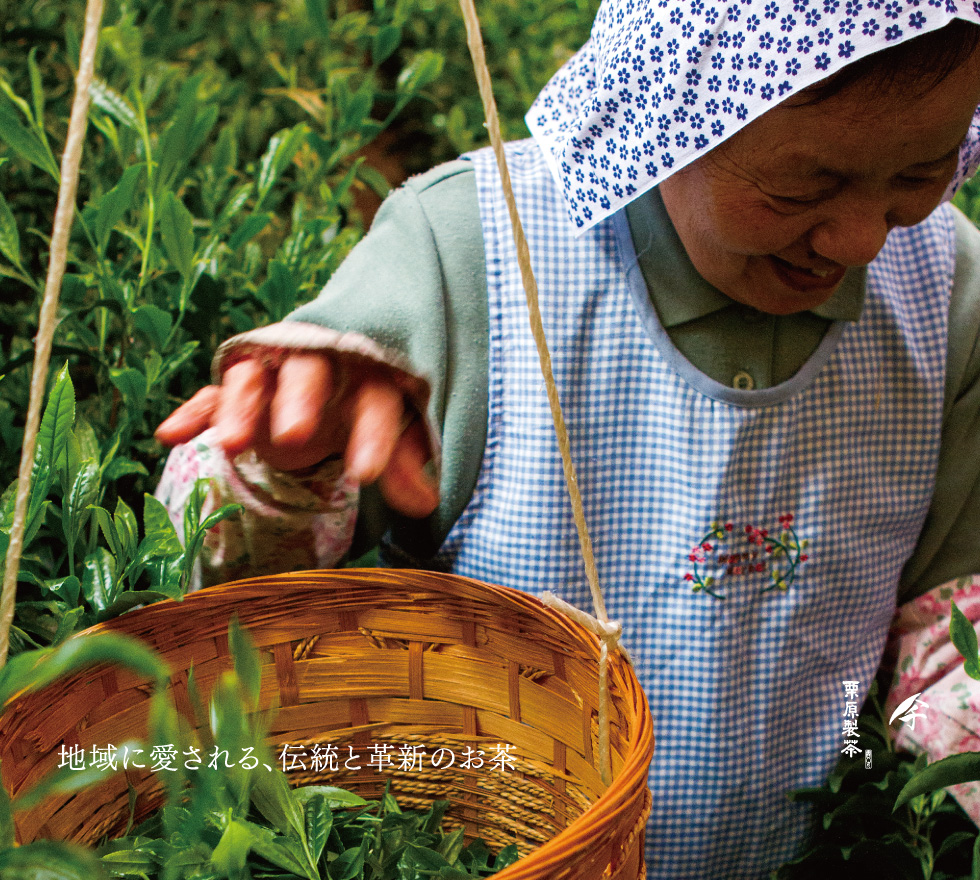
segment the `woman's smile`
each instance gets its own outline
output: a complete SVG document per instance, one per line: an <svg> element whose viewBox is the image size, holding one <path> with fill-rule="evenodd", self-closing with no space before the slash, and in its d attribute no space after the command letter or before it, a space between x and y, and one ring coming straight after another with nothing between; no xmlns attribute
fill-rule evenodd
<svg viewBox="0 0 980 880"><path fill-rule="evenodd" d="M832 296L849 268L867 265L878 255L891 228L921 223L940 202L957 168L959 150L980 99L980 49L933 88L917 95L909 83L893 84L882 93L871 94L859 83L818 102L787 101L753 122L719 146L659 185L665 206L690 259L702 277L730 298L774 315L816 308Z"/></svg>

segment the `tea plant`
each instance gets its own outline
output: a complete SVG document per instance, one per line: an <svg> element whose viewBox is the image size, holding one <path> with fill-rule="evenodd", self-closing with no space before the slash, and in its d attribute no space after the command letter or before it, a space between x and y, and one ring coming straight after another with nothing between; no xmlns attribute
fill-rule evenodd
<svg viewBox="0 0 980 880"><path fill-rule="evenodd" d="M403 812L387 790L380 802L368 802L354 794L324 784L290 788L286 774L277 767L267 745L268 720L259 710L261 660L247 632L231 621L228 634L232 667L220 675L205 709L192 670L186 686L198 718L193 729L182 723L166 690L168 669L157 655L137 641L110 633L76 635L58 648L19 653L0 673L0 706L7 706L12 697L39 689L93 663L118 663L153 681L146 742L121 744L119 748L147 754L163 743L178 760L170 766L162 764L157 774L166 798L161 808L134 830L93 850L63 842L39 841L15 848L13 813L37 805L49 794L74 792L108 775L111 762L78 770L67 765L11 801L0 788L0 875L7 880L101 880L117 877L193 880L206 878L295 877L311 880L418 880L433 877L455 880L489 876L517 859L516 847L510 845L494 856L480 841L465 842L463 827L446 834L441 827L448 802L436 800L427 812ZM228 755L245 756L233 763Z"/></svg>
<svg viewBox="0 0 980 880"><path fill-rule="evenodd" d="M919 770L901 792L896 802L898 808L925 794L957 784L980 781L980 752L965 752L949 756ZM974 626L952 601L949 629L951 641L964 659L963 669L971 679L980 681L980 651ZM978 856L978 871L980 871L980 856Z"/></svg>
<svg viewBox="0 0 980 880"><path fill-rule="evenodd" d="M976 854L978 830L959 805L943 792L917 796L894 810L899 793L925 765L925 758L896 751L887 729L887 719L877 698L877 681L858 720L862 747L871 750L874 765L868 770L863 757L843 758L822 787L792 792L791 799L812 806L814 828L808 845L799 857L785 864L772 875L775 880L821 880L831 876L840 880L865 880L869 877L886 877L896 880L962 880L976 876L980 861Z"/></svg>
<svg viewBox="0 0 980 880"><path fill-rule="evenodd" d="M202 548L207 530L238 510L238 505L228 505L202 516L207 493L203 480L196 486L184 514L182 541L162 504L149 494L143 498L142 537L136 514L120 496L111 515L102 505L118 447L117 441L103 453L90 425L76 416L75 390L65 367L55 379L42 419L33 473L20 573L24 596L17 603L10 640L15 651L62 641L75 630L112 617L135 606L165 598L181 598L188 588L194 563ZM13 517L14 485L4 493L0 516L0 549L5 550Z"/></svg>
<svg viewBox="0 0 980 880"><path fill-rule="evenodd" d="M363 230L353 199L359 187L386 191L386 182L358 154L439 73L441 58L428 50L412 54L387 89L378 71L398 47L406 4L378 4L372 12L309 0L303 5L113 3L107 12L77 215L53 352L72 372L53 383L51 429L35 477L28 536L32 543L23 566L14 650L59 640L75 628L153 599L183 593L196 549L183 556L161 507L148 494L159 476L161 450L151 432L177 403L206 382L214 347L232 333L282 317L320 288ZM18 461L47 239L44 234L54 202L82 2L72 2L63 21L44 3L11 9L0 53L0 482L10 484ZM199 493L187 524L192 545L216 519L201 521ZM134 512L143 509L142 538ZM233 74L242 70L248 88Z"/></svg>

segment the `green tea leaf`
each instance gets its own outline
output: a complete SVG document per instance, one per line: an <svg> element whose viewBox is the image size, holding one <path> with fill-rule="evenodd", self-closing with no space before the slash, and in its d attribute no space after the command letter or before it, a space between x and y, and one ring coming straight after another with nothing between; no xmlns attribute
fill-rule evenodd
<svg viewBox="0 0 980 880"><path fill-rule="evenodd" d="M135 849L123 849L103 854L101 858L104 865L113 875L128 876L134 874L147 874L158 865L158 861L151 851Z"/></svg>
<svg viewBox="0 0 980 880"><path fill-rule="evenodd" d="M314 864L319 861L327 842L333 823L333 817L323 795L316 794L305 802L304 809L306 840Z"/></svg>
<svg viewBox="0 0 980 880"><path fill-rule="evenodd" d="M45 104L45 98L40 69L37 63L37 56L38 46L33 46L28 56L28 64L31 86L33 117L40 130L43 131Z"/></svg>
<svg viewBox="0 0 980 880"><path fill-rule="evenodd" d="M0 141L21 158L50 175L56 183L60 180L60 169L50 153L32 132L21 124L16 115L7 105L0 105Z"/></svg>
<svg viewBox="0 0 980 880"><path fill-rule="evenodd" d="M16 267L21 267L20 241L17 224L12 212L5 198L0 192L0 253L10 261Z"/></svg>
<svg viewBox="0 0 980 880"><path fill-rule="evenodd" d="M241 683L244 695L247 699L247 711L253 711L257 708L260 694L262 671L261 660L250 633L239 624L237 617L230 620L228 634L229 648L235 671Z"/></svg>
<svg viewBox="0 0 980 880"><path fill-rule="evenodd" d="M27 845L0 851L0 876L5 880L106 880L107 875L98 858L92 851L78 845L55 841L41 840Z"/></svg>
<svg viewBox="0 0 980 880"><path fill-rule="evenodd" d="M59 621L57 630L51 638L51 645L56 646L60 645L78 629L81 627L81 622L85 612L83 607L77 605L65 612ZM77 584L77 577L74 579Z"/></svg>
<svg viewBox="0 0 980 880"><path fill-rule="evenodd" d="M290 872L295 875L313 880L320 880L320 874L307 864L307 857L297 839L274 835L269 829L246 821L242 823L253 831L252 848L255 853L271 863Z"/></svg>
<svg viewBox="0 0 980 880"><path fill-rule="evenodd" d="M385 177L374 167L365 163L358 163L356 176L370 187L372 191L382 199L387 197L391 190L391 186Z"/></svg>
<svg viewBox="0 0 980 880"><path fill-rule="evenodd" d="M103 195L98 205L94 229L100 253L104 253L111 233L115 227L123 218L128 210L133 207L133 201L137 184L144 170L144 165L135 165L126 169L115 187Z"/></svg>
<svg viewBox="0 0 980 880"><path fill-rule="evenodd" d="M98 616L99 621L112 619L134 608L174 597L167 593L155 590L125 590L103 609Z"/></svg>
<svg viewBox="0 0 980 880"><path fill-rule="evenodd" d="M425 873L434 873L452 866L439 853L431 849L408 842L403 860L407 857L411 860L411 864Z"/></svg>
<svg viewBox="0 0 980 880"><path fill-rule="evenodd" d="M305 6L308 18L310 22L316 30L319 36L325 39L329 36L330 27L326 7L326 0L305 0Z"/></svg>
<svg viewBox="0 0 980 880"><path fill-rule="evenodd" d="M516 844L509 844L499 851L495 857L494 866L495 870L500 870L511 865L518 861L519 857L519 853Z"/></svg>
<svg viewBox="0 0 980 880"><path fill-rule="evenodd" d="M179 199L170 191L163 196L160 208L160 229L164 248L168 257L177 269L183 279L188 280L193 272L194 252L193 216Z"/></svg>
<svg viewBox="0 0 980 880"><path fill-rule="evenodd" d="M896 810L910 801L916 796L952 785L980 780L980 752L965 752L947 757L929 765L914 774L907 784L900 791L894 806Z"/></svg>
<svg viewBox="0 0 980 880"><path fill-rule="evenodd" d="M360 846L348 848L333 861L330 866L331 880L353 880L363 871L368 847L368 841L366 838Z"/></svg>
<svg viewBox="0 0 980 880"><path fill-rule="evenodd" d="M82 592L89 604L97 611L103 611L110 606L114 598L114 575L116 567L113 557L104 547L98 547L84 559L82 578Z"/></svg>
<svg viewBox="0 0 980 880"><path fill-rule="evenodd" d="M137 132L141 129L139 118L134 110L126 100L106 83L100 80L94 80L90 87L90 96L92 104L121 124Z"/></svg>
<svg viewBox="0 0 980 880"><path fill-rule="evenodd" d="M173 325L173 320L170 313L151 304L145 304L138 307L133 313L133 324L136 329L144 333L158 349L164 348L169 334Z"/></svg>
<svg viewBox="0 0 980 880"><path fill-rule="evenodd" d="M122 559L124 555L120 537L117 530L116 525L109 513L103 508L94 505L91 509L101 530L105 538L112 556L118 559Z"/></svg>
<svg viewBox="0 0 980 880"><path fill-rule="evenodd" d="M951 601L951 615L949 629L951 640L964 659L964 671L973 679L980 680L980 648L978 648L978 639L974 626L959 609L955 603Z"/></svg>
<svg viewBox="0 0 980 880"><path fill-rule="evenodd" d="M330 809L342 809L365 806L368 802L358 795L344 789L326 785L309 785L296 788L292 790L294 798L305 807L313 797L323 797L326 803Z"/></svg>
<svg viewBox="0 0 980 880"><path fill-rule="evenodd" d="M398 76L397 82L398 92L408 94L414 94L435 80L441 72L444 64L444 57L440 53L426 50L417 54L410 64L405 67Z"/></svg>
<svg viewBox="0 0 980 880"><path fill-rule="evenodd" d="M87 508L95 504L98 498L101 485L99 477L99 468L97 462L89 461L80 467L70 488L65 504L65 510L66 518L71 521L73 526L77 526L79 521ZM73 534L77 534L76 528Z"/></svg>
<svg viewBox="0 0 980 880"><path fill-rule="evenodd" d="M140 370L131 367L123 369L111 369L109 375L110 381L119 391L128 410L136 417L145 409L147 389L146 376Z"/></svg>
<svg viewBox="0 0 980 880"><path fill-rule="evenodd" d="M238 228L228 241L228 247L234 251L265 229L274 215L270 213L260 213L249 216Z"/></svg>
<svg viewBox="0 0 980 880"><path fill-rule="evenodd" d="M124 558L128 561L135 557L138 537L138 524L134 513L121 496L119 497L113 517ZM121 561L117 557L117 564Z"/></svg>
<svg viewBox="0 0 980 880"><path fill-rule="evenodd" d="M183 548L165 505L152 495L145 493L143 518L145 536L139 550L139 558L144 559L181 553Z"/></svg>
<svg viewBox="0 0 980 880"><path fill-rule="evenodd" d="M212 865L220 872L234 878L243 875L248 855L252 847L253 833L245 824L237 820L232 820L225 829L211 856Z"/></svg>
<svg viewBox="0 0 980 880"><path fill-rule="evenodd" d="M46 589L54 593L70 605L76 605L81 587L78 578L74 576L70 576L63 578L50 581L45 584Z"/></svg>
<svg viewBox="0 0 980 880"><path fill-rule="evenodd" d="M376 33L372 42L372 60L375 65L379 65L390 57L398 46L401 40L402 34L401 28L395 25L383 25Z"/></svg>
<svg viewBox="0 0 980 880"><path fill-rule="evenodd" d="M75 393L66 365L59 373L49 395L39 430L36 463L48 482L44 490L45 495L59 460L66 453L67 442L75 417Z"/></svg>
<svg viewBox="0 0 980 880"><path fill-rule="evenodd" d="M301 837L305 831L305 817L303 809L290 790L286 776L282 771L275 769L271 772L264 772L256 775L251 794L252 802L273 828L285 834L290 831Z"/></svg>
<svg viewBox="0 0 980 880"><path fill-rule="evenodd" d="M461 827L443 837L438 846L438 852L452 865L456 864L465 845L465 828Z"/></svg>
<svg viewBox="0 0 980 880"><path fill-rule="evenodd" d="M278 133L271 138L268 146L259 163L257 210L285 169L292 161L310 130L305 124L300 124Z"/></svg>

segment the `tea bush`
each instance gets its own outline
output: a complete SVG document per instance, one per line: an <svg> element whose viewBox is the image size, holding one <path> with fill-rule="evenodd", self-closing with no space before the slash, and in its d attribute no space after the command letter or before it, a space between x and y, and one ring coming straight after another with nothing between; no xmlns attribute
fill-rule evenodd
<svg viewBox="0 0 980 880"><path fill-rule="evenodd" d="M157 482L163 451L152 438L153 428L207 379L216 344L236 332L279 319L318 291L363 232L372 203L386 194L390 182L481 141L483 129L459 13L449 0L422 6L399 0L286 0L282 2L109 0L104 20L78 203L53 352L56 369L68 365L53 404L49 471L36 488L13 649L41 645L134 604L133 590L145 601L183 586L140 556L141 541L167 548L154 563L177 553L152 502L143 500ZM4 2L0 34L0 486L12 485L18 463L42 286L84 11L83 0ZM579 0L527 0L489 11L488 41L510 130L518 131L524 104L587 33L592 11ZM534 19L534 39L515 54L521 28ZM2 524L9 529L13 495L7 490ZM374 141L393 125L398 130L380 145Z"/></svg>

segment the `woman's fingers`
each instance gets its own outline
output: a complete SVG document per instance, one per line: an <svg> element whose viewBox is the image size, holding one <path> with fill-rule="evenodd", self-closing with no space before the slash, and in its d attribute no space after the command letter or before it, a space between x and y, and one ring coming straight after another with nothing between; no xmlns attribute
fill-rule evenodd
<svg viewBox="0 0 980 880"><path fill-rule="evenodd" d="M427 516L435 510L439 502L438 487L433 483L426 470L426 465L431 457L430 446L421 422L415 420L400 438L384 471L379 479L379 487L388 504L394 509L407 516L416 517Z"/></svg>
<svg viewBox="0 0 980 880"><path fill-rule="evenodd" d="M169 446L189 441L210 426L215 428L217 441L230 457L252 448L273 467L286 471L306 468L333 454L343 452L348 475L362 484L377 482L391 508L410 516L426 516L438 505L438 490L424 469L432 454L424 430L417 420L405 430L405 404L402 390L384 376L372 375L351 384L349 390L338 392L334 367L326 356L318 353L301 353L288 356L275 371L255 357L240 361L224 371L222 385L203 388L159 426L156 437Z"/></svg>
<svg viewBox="0 0 980 880"><path fill-rule="evenodd" d="M323 355L315 353L290 355L281 365L278 372L276 393L272 401L270 423L270 440L272 444L294 447L310 442L321 428L325 410L328 402L333 395L333 372L330 361Z"/></svg>
<svg viewBox="0 0 980 880"><path fill-rule="evenodd" d="M155 436L163 445L172 446L190 441L209 426L217 406L221 390L219 386L206 386L178 408L156 429Z"/></svg>
<svg viewBox="0 0 980 880"><path fill-rule="evenodd" d="M271 372L259 360L250 358L236 363L224 372L220 397L212 422L217 432L217 441L229 456L234 456L260 443L268 430L268 412L271 401Z"/></svg>
<svg viewBox="0 0 980 880"><path fill-rule="evenodd" d="M376 481L388 463L400 435L404 410L403 394L394 384L377 379L366 379L361 384L353 401L351 428L345 458L348 474L360 483L371 483Z"/></svg>

